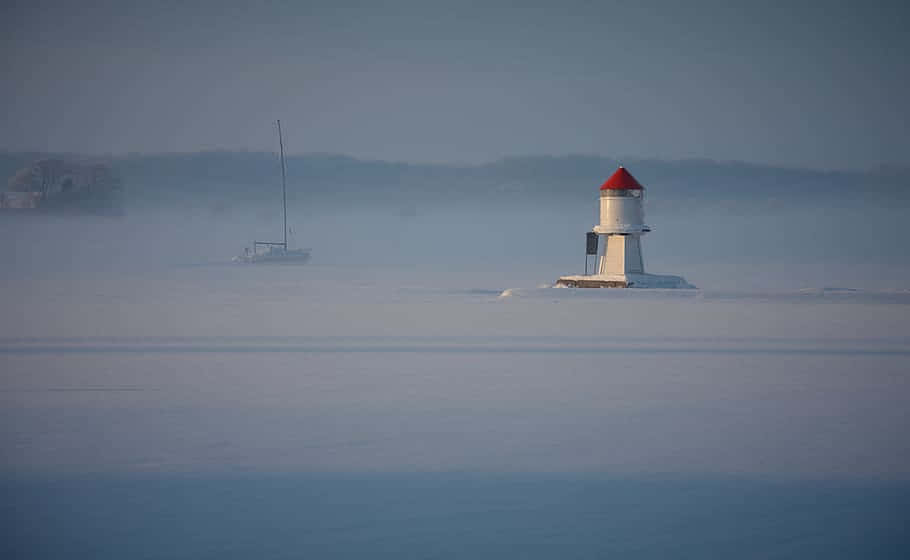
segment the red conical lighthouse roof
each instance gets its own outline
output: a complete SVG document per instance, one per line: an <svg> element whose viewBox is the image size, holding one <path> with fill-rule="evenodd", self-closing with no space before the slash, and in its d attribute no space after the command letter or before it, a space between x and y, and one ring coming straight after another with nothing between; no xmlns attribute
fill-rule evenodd
<svg viewBox="0 0 910 560"><path fill-rule="evenodd" d="M600 190L619 190L623 189L634 190L639 190L643 189L642 185L621 165L603 184L600 188Z"/></svg>

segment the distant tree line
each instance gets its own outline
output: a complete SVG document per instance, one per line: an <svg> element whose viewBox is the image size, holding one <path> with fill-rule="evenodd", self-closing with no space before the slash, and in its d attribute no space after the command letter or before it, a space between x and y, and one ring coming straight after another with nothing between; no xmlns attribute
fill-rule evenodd
<svg viewBox="0 0 910 560"><path fill-rule="evenodd" d="M573 201L595 197L600 184L620 163L616 158L580 155L511 157L480 165L419 164L363 160L340 155L313 154L288 157L289 200L310 203L361 204L365 203L398 205L440 201L505 202ZM712 200L771 201L827 198L830 202L861 197L906 201L910 196L910 168L886 167L863 171L826 171L699 159L679 160L623 159L622 163L648 188L649 198L680 203ZM275 153L214 151L193 153L137 154L109 158L112 173L129 184L129 199L169 204L175 201L198 201L205 204L231 202L271 204L280 194L280 172ZM48 154L21 154L0 152L0 172L11 178L38 159L53 161L61 159ZM51 165L47 173L62 172Z"/></svg>

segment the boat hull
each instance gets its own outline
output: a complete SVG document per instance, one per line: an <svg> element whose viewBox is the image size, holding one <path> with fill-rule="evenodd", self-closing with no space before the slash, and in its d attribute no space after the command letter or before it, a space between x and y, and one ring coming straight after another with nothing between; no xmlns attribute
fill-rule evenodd
<svg viewBox="0 0 910 560"><path fill-rule="evenodd" d="M305 250L290 250L288 251L272 251L264 253L257 253L237 256L232 260L237 263L248 264L304 264L310 260L311 256L310 252Z"/></svg>

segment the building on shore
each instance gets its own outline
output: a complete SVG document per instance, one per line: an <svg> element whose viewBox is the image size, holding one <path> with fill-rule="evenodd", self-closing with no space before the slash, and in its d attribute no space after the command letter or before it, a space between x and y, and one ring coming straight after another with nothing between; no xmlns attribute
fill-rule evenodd
<svg viewBox="0 0 910 560"><path fill-rule="evenodd" d="M0 193L0 209L67 211L98 212L119 212L122 201L122 185L119 177L109 165L97 162L67 161L60 159L43 159L21 169L9 179L6 190Z"/></svg>

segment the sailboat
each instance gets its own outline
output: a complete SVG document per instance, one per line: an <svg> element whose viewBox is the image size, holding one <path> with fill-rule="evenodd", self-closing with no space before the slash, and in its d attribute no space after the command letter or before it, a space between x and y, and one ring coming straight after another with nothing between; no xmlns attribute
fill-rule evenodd
<svg viewBox="0 0 910 560"><path fill-rule="evenodd" d="M283 146L283 139L280 120L276 120L277 124L279 140L282 184L283 219L283 241L279 242L259 241L254 241L252 248L246 247L243 254L233 258L233 262L246 263L275 263L302 264L308 261L311 253L310 249L289 249L288 242L286 180L286 167Z"/></svg>

